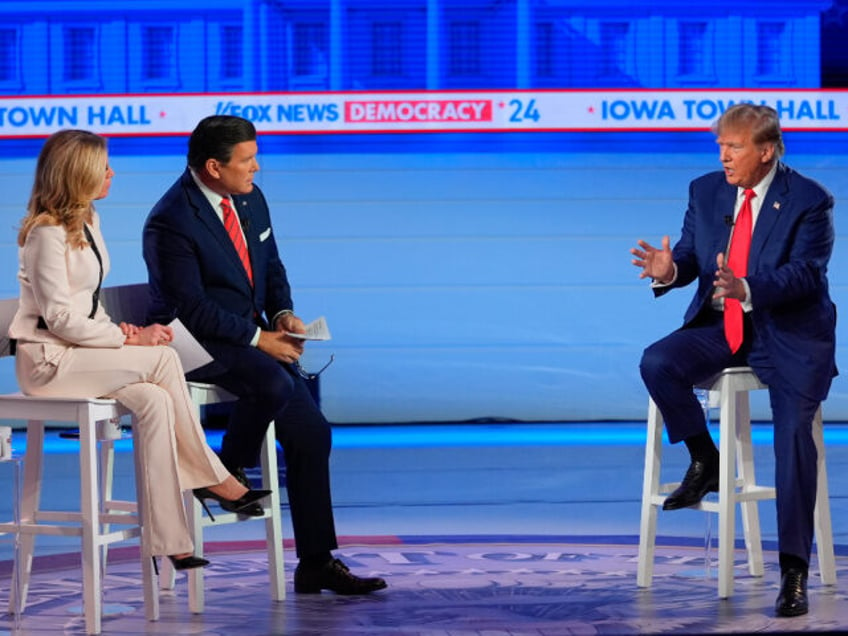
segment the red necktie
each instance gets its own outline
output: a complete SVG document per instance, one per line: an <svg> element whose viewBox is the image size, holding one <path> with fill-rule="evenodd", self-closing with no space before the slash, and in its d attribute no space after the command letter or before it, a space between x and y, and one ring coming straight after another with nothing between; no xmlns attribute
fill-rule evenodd
<svg viewBox="0 0 848 636"><path fill-rule="evenodd" d="M228 198L223 198L220 205L223 211L223 218L224 226L233 243L250 281L253 286L253 275L248 252L237 217L232 207Z"/></svg>
<svg viewBox="0 0 848 636"><path fill-rule="evenodd" d="M736 277L743 277L747 275L747 271L752 231L752 216L751 199L756 195L754 191L747 188L744 192L745 198L736 219L731 240L726 264ZM743 338L743 312L740 301L730 298L724 298L724 329L726 338L732 353L736 353L742 344Z"/></svg>

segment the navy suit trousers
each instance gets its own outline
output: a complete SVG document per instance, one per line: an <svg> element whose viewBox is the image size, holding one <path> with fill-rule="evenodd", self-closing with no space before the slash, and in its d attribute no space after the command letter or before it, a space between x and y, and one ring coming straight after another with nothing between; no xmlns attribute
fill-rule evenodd
<svg viewBox="0 0 848 636"><path fill-rule="evenodd" d="M794 555L809 562L814 531L813 517L816 498L817 454L812 435L812 422L819 403L803 396L777 374L774 368L748 359L749 344L756 336L747 325L746 342L738 353L732 355L724 337L721 312L706 311L693 325L676 331L648 347L643 354L640 370L647 389L663 416L670 441L675 443L707 431L703 410L693 391L693 385L708 379L728 366L752 366L760 379L768 385L774 425L774 449L776 461L775 483L777 499L778 544L780 552Z"/></svg>
<svg viewBox="0 0 848 636"><path fill-rule="evenodd" d="M316 404L304 380L287 366L279 363L254 347L206 343L210 354L228 369L222 374L204 376L202 368L188 375L189 379L214 383L237 396L222 443L221 460L229 468L254 466L269 422L274 421L276 438L284 452L286 471L286 484L298 557L321 554L337 547L330 488L329 459L332 444L331 427Z"/></svg>

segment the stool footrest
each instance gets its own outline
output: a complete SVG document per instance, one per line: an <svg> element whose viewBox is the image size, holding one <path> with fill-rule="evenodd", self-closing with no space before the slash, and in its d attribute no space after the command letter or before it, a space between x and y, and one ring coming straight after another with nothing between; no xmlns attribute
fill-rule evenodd
<svg viewBox="0 0 848 636"><path fill-rule="evenodd" d="M22 535L76 536L82 536L82 528L78 526L68 525L69 526L38 523L22 523L17 528L12 524L0 524L0 531L11 532L17 532ZM132 526L127 528L99 534L94 538L94 543L98 545L107 545L118 541L122 541L141 536L141 528L137 526Z"/></svg>
<svg viewBox="0 0 848 636"><path fill-rule="evenodd" d="M73 511L48 511L42 510L37 512L35 521L29 520L23 520L31 525L37 525L46 522L60 522L80 524L83 519L82 513ZM139 525L139 520L137 514L128 512L118 512L114 513L99 513L97 521L102 524Z"/></svg>

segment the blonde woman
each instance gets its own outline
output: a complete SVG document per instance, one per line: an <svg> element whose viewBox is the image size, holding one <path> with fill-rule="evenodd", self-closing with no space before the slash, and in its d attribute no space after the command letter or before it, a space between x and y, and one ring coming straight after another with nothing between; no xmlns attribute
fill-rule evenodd
<svg viewBox="0 0 848 636"><path fill-rule="evenodd" d="M17 341L16 374L21 390L27 395L65 397L101 396L115 398L138 416L133 439L143 467L144 517L150 528L150 556L168 556L178 570L205 566L209 561L195 556L180 491L191 487L199 497L218 500L227 510L239 510L268 495L269 491L248 490L227 471L207 444L187 391L179 358L168 344L173 336L170 327L155 324L144 327L113 323L98 300L99 291L110 264L93 201L107 196L114 173L108 163L106 139L85 130L63 130L52 135L45 143L38 158L32 194L18 234L20 303L8 335Z"/></svg>

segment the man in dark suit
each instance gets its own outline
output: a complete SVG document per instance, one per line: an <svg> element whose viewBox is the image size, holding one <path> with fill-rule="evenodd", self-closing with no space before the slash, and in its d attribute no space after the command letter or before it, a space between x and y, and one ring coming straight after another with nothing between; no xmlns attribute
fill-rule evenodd
<svg viewBox="0 0 848 636"><path fill-rule="evenodd" d="M326 588L341 594L364 594L387 587L381 578L357 578L340 560L332 558L331 551L337 547L331 499L328 461L331 448L331 428L315 403L296 365L303 350L302 341L285 334L305 332L304 324L295 314L285 269L279 257L266 199L252 181L258 169L256 131L248 120L231 116L210 116L200 122L189 139L188 168L151 210L143 231L143 252L149 275L152 320L166 322L177 317L214 358L214 362L188 375L190 379L214 383L238 396L219 452L225 467L245 480L243 468L254 465L268 424L274 420L276 437L285 453L287 489L299 561L294 578L295 592L316 593Z"/></svg>
<svg viewBox="0 0 848 636"><path fill-rule="evenodd" d="M832 218L833 198L825 188L780 162L784 149L777 113L771 107L741 104L728 108L714 126L724 170L700 177L690 184L689 201L679 242L671 249L666 235L659 250L642 240L631 251L634 265L642 268L641 278L650 277L657 296L697 280L698 286L681 328L645 349L640 368L646 387L662 413L671 443L684 441L692 460L679 488L665 500L664 509L671 510L691 506L718 487L718 455L692 387L727 367L750 365L768 387L774 423L775 476L781 585L775 608L778 616L795 616L808 612L807 576L814 526L817 454L812 435L812 420L835 375L835 307L829 296L826 273L834 242Z"/></svg>

